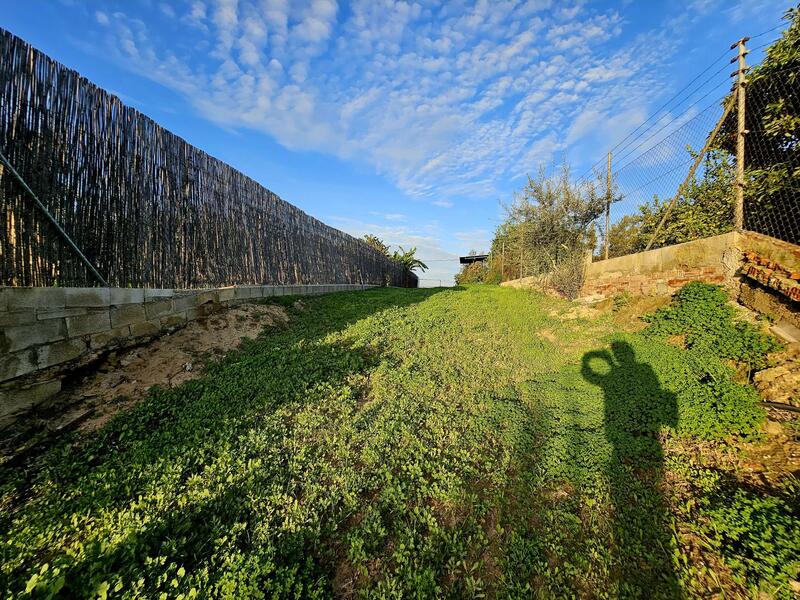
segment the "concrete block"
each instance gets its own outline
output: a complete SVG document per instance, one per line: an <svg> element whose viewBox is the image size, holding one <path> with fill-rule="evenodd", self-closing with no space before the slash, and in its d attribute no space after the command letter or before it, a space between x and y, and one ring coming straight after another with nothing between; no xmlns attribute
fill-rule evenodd
<svg viewBox="0 0 800 600"><path fill-rule="evenodd" d="M231 287L222 288L217 291L218 302L226 302L235 299L235 288Z"/></svg>
<svg viewBox="0 0 800 600"><path fill-rule="evenodd" d="M66 338L67 336L67 331L63 320L58 319L14 327L5 327L0 333L0 351L5 352L10 352L24 349L36 345L48 343Z"/></svg>
<svg viewBox="0 0 800 600"><path fill-rule="evenodd" d="M66 307L104 307L108 306L110 297L109 288L65 288L66 294Z"/></svg>
<svg viewBox="0 0 800 600"><path fill-rule="evenodd" d="M0 354L0 381L4 381L30 373L34 371L38 368L38 356L35 349L30 349L22 352Z"/></svg>
<svg viewBox="0 0 800 600"><path fill-rule="evenodd" d="M45 320L75 316L84 315L88 313L88 308L62 308L50 309L40 308L36 310L36 316L37 320Z"/></svg>
<svg viewBox="0 0 800 600"><path fill-rule="evenodd" d="M66 318L67 330L69 337L75 337L111 330L110 312L107 310L97 312L93 312L85 315Z"/></svg>
<svg viewBox="0 0 800 600"><path fill-rule="evenodd" d="M5 417L28 410L56 394L61 390L61 381L57 379L21 387L17 386L0 391L0 416Z"/></svg>
<svg viewBox="0 0 800 600"><path fill-rule="evenodd" d="M148 320L152 320L156 318L173 312L173 304L172 300L162 300L158 301L148 302L144 304L146 316Z"/></svg>
<svg viewBox="0 0 800 600"><path fill-rule="evenodd" d="M115 328L126 325L147 320L144 304L128 304L119 306L111 307L110 314L111 327Z"/></svg>
<svg viewBox="0 0 800 600"><path fill-rule="evenodd" d="M187 310L195 307L198 305L199 295L195 294L178 297L173 299L173 311L178 312Z"/></svg>
<svg viewBox="0 0 800 600"><path fill-rule="evenodd" d="M218 294L216 290L207 290L209 291L204 291L197 294L197 305L200 305L208 303L215 303L219 302Z"/></svg>
<svg viewBox="0 0 800 600"><path fill-rule="evenodd" d="M791 343L800 342L800 328L787 321L783 320L770 327L770 331L775 335L779 337L786 342Z"/></svg>
<svg viewBox="0 0 800 600"><path fill-rule="evenodd" d="M262 292L261 290L262 297L270 297L275 295L275 286L270 285L266 285L261 287Z"/></svg>
<svg viewBox="0 0 800 600"><path fill-rule="evenodd" d="M249 287L242 286L240 287L234 287L234 298L238 300L245 299L249 299L251 296L251 292Z"/></svg>
<svg viewBox="0 0 800 600"><path fill-rule="evenodd" d="M85 342L79 338L66 340L43 346L38 348L38 368L45 368L50 366L67 362L79 357L87 351L87 346Z"/></svg>
<svg viewBox="0 0 800 600"><path fill-rule="evenodd" d="M143 321L145 322L134 323L130 325L130 331L131 337L150 337L160 334L160 322L156 321Z"/></svg>
<svg viewBox="0 0 800 600"><path fill-rule="evenodd" d="M5 312L0 312L0 327L17 326L35 323L36 321L36 316L35 309L24 309Z"/></svg>
<svg viewBox="0 0 800 600"><path fill-rule="evenodd" d="M139 303L143 303L145 300L145 290L141 288L109 288L109 301L111 305L119 305Z"/></svg>
<svg viewBox="0 0 800 600"><path fill-rule="evenodd" d="M130 336L130 325L125 325L120 327L116 327L108 331L95 334L90 337L89 347L93 350L98 350L119 341L126 339Z"/></svg>
<svg viewBox="0 0 800 600"><path fill-rule="evenodd" d="M6 292L6 288L0 287L0 312L4 312L8 310L8 301Z"/></svg>
<svg viewBox="0 0 800 600"><path fill-rule="evenodd" d="M187 319L186 316L186 312L179 312L181 313L176 313L165 316L160 319L160 327L163 329L170 329L181 326L185 324Z"/></svg>
<svg viewBox="0 0 800 600"><path fill-rule="evenodd" d="M6 303L8 310L13 310L37 308L53 308L64 307L66 295L65 288L50 287L46 288L5 288Z"/></svg>
<svg viewBox="0 0 800 600"><path fill-rule="evenodd" d="M145 301L148 301L152 299L159 299L170 298L175 295L175 289L145 288L144 291L145 297Z"/></svg>

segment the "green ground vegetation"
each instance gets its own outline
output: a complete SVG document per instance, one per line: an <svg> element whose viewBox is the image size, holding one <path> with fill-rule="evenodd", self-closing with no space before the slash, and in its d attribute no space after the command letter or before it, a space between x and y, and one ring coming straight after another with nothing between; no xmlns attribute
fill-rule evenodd
<svg viewBox="0 0 800 600"><path fill-rule="evenodd" d="M731 359L759 362L772 346L756 329L738 325L714 287L691 283L670 308L657 312L641 333L623 332L613 314L588 317L567 302L534 293L488 285L428 290L379 289L303 299L286 326L270 329L206 369L203 377L173 389L153 389L147 399L90 436L65 438L24 465L0 469L0 590L8 597L298 598L545 597L791 597L800 557L797 485L789 476L768 489L753 484L736 467L737 440L758 438L764 416L757 395L732 366ZM620 299L614 309L625 310L629 299Z"/></svg>

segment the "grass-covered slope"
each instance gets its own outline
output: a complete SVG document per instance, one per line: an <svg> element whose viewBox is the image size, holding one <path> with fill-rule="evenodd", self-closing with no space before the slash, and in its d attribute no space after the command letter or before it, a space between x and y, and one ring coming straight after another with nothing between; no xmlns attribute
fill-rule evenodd
<svg viewBox="0 0 800 600"><path fill-rule="evenodd" d="M706 343L676 347L670 335L694 339L685 326L693 288L674 305L679 317L662 312L643 334L622 334L607 320L564 319L566 303L525 292L490 286L448 290L378 290L305 299L288 326L248 342L198 379L176 389L153 391L147 400L88 439L67 439L23 468L7 469L0 474L1 588L5 595L116 597L489 597L676 597L725 590L730 596L757 590L788 598L798 559L797 507L791 482L769 493L742 485L735 473L711 469L691 458L695 439L724 451L729 435L753 435L763 417L753 389L735 382L725 352L715 356ZM769 344L762 340L746 346L760 357Z"/></svg>

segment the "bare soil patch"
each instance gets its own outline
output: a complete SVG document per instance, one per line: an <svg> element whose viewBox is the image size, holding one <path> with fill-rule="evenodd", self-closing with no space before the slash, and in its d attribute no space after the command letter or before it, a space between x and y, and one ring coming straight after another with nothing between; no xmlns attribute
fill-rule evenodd
<svg viewBox="0 0 800 600"><path fill-rule="evenodd" d="M118 413L129 408L141 400L154 385L170 388L200 376L204 365L221 357L238 346L244 338L253 339L265 328L286 323L289 319L286 309L277 305L245 304L191 323L180 329L139 346L111 353L73 381L65 382L65 388L51 403L22 419L28 423L18 423L24 429L37 429L37 424L52 430L62 427L80 417L79 431L87 432L97 429Z"/></svg>

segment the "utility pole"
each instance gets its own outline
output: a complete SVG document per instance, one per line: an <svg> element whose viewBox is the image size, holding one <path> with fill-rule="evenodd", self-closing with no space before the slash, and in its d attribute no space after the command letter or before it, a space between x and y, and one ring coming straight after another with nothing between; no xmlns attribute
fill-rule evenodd
<svg viewBox="0 0 800 600"><path fill-rule="evenodd" d="M521 230L521 234L520 257L520 279L524 277L524 267L523 269L524 263L524 222L520 224Z"/></svg>
<svg viewBox="0 0 800 600"><path fill-rule="evenodd" d="M611 151L609 151L607 160L606 197L605 225L604 244L604 257L607 261L609 257L609 239L610 217L610 208L612 192L611 188L612 176L611 170L612 156Z"/></svg>
<svg viewBox="0 0 800 600"><path fill-rule="evenodd" d="M745 172L745 136L747 132L745 127L746 79L747 66L745 60L748 51L745 45L750 38L744 37L730 47L731 49L738 48L738 55L730 61L738 61L738 70L731 75L737 75L737 133L736 156L736 200L734 210L734 225L737 230L743 229Z"/></svg>
<svg viewBox="0 0 800 600"><path fill-rule="evenodd" d="M504 279L504 264L505 246L505 242L503 239L502 243L501 258L501 283Z"/></svg>

